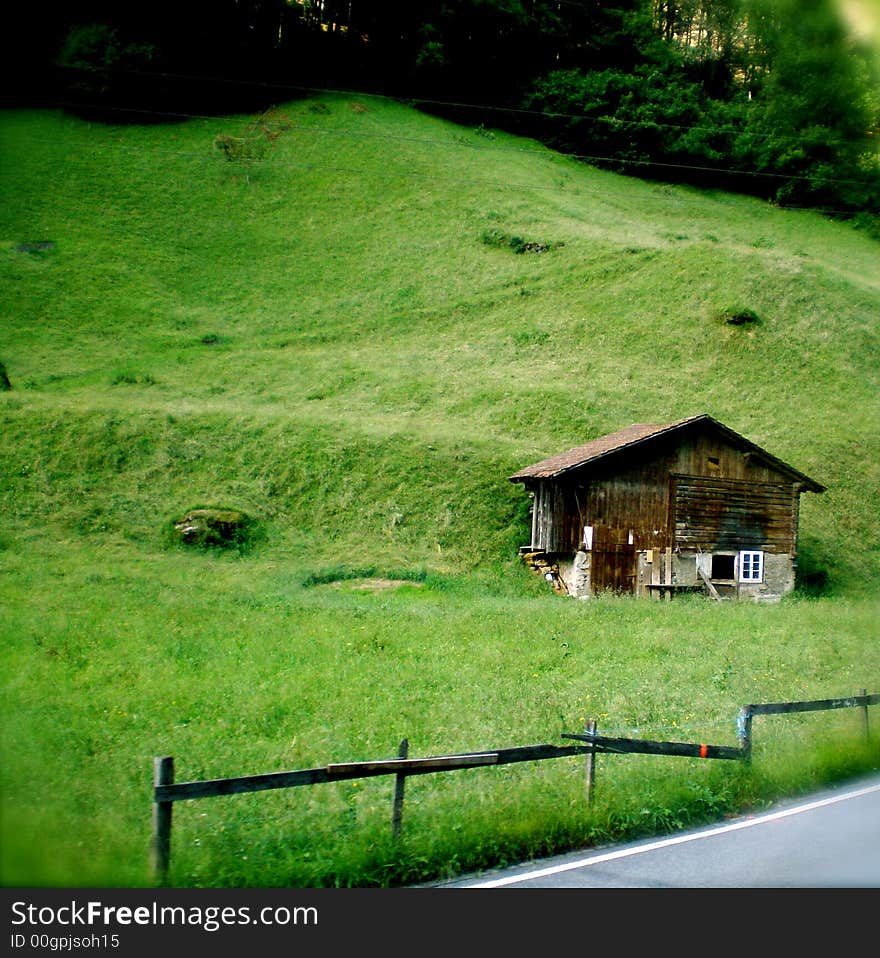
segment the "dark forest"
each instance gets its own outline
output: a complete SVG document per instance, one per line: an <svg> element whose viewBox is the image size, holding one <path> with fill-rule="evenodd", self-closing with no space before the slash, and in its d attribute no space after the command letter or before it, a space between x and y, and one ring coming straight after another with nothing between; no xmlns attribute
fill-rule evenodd
<svg viewBox="0 0 880 958"><path fill-rule="evenodd" d="M877 135L880 112L876 54L850 36L833 0L619 0L612 4L583 0L274 0L160 0L144 5L104 0L67 4L54 1L6 15L4 106L53 105L108 122L162 122L193 114L247 112L323 89L347 89L397 97L465 124L505 129L532 137L593 164L625 173L759 195L783 205L811 207L875 222L880 200Z"/></svg>

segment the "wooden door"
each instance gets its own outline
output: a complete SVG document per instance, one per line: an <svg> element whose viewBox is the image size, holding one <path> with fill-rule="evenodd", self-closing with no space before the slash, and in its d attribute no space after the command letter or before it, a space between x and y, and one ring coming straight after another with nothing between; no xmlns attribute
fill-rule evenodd
<svg viewBox="0 0 880 958"><path fill-rule="evenodd" d="M635 592L636 576L636 548L629 540L629 530L602 525L597 525L594 531L593 550L590 568L590 590L594 595L598 592L620 592L629 594Z"/></svg>
<svg viewBox="0 0 880 958"><path fill-rule="evenodd" d="M636 566L635 545L604 543L592 551L591 570L591 590L594 594L605 591L627 594L634 594L637 573Z"/></svg>

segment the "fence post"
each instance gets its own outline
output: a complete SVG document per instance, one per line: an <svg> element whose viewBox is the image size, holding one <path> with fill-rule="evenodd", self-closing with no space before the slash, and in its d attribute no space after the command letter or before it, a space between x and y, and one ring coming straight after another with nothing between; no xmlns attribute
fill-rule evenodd
<svg viewBox="0 0 880 958"><path fill-rule="evenodd" d="M401 828L406 774L402 773L397 773L395 777L395 783L393 800L392 823L392 835L395 840L400 837ZM398 754L398 758L405 759L408 757L408 739L403 739L400 744Z"/></svg>
<svg viewBox="0 0 880 958"><path fill-rule="evenodd" d="M867 701L863 707L863 724L866 741L870 742L869 712ZM862 689L858 692L860 696L867 696L867 689Z"/></svg>
<svg viewBox="0 0 880 958"><path fill-rule="evenodd" d="M585 794L587 803L591 804L593 799L595 780L595 753L591 750L585 754ZM597 722L591 719L587 721L585 728L585 735L592 737L596 735Z"/></svg>
<svg viewBox="0 0 880 958"><path fill-rule="evenodd" d="M752 714L749 707L745 706L740 711L737 721L737 733L741 749L743 753L743 759L747 762L751 762L752 744Z"/></svg>
<svg viewBox="0 0 880 958"><path fill-rule="evenodd" d="M154 799L152 821L151 864L154 880L159 884L166 883L170 860L172 817L173 802L161 802ZM174 759L170 757L154 757L153 782L155 787L174 784Z"/></svg>

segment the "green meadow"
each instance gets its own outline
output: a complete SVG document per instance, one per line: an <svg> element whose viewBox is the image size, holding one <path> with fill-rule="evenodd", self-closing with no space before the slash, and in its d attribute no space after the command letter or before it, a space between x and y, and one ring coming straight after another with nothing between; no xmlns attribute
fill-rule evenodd
<svg viewBox="0 0 880 958"><path fill-rule="evenodd" d="M781 210L753 198L618 177L502 132L453 124L383 98L336 96L286 102L263 120L273 140L260 139L252 117L192 117L174 124L107 126L49 110L0 113L0 358L12 387L0 393L0 629L3 647L0 878L5 886L148 886L153 756L173 755L178 782L394 757L404 737L413 757L564 741L594 718L601 733L734 746L741 705L880 692L879 579L880 245L867 234L815 211ZM752 764L643 756L598 756L594 800L586 804L582 758L410 777L399 839L390 835L392 776L176 804L169 882L183 886L386 886L437 881L462 872L720 819L880 767L880 732L866 742L859 710L755 719ZM506 478L522 466L635 422L664 422L707 412L829 488L802 498L798 590L776 605L717 604L697 596L662 604L612 596L581 603L556 596L522 566L516 551L529 540L528 497ZM251 538L236 549L191 549L174 542L173 523L192 507L238 508L255 519ZM256 145L232 158L214 145L223 135ZM745 309L757 318L737 326L726 318Z"/></svg>

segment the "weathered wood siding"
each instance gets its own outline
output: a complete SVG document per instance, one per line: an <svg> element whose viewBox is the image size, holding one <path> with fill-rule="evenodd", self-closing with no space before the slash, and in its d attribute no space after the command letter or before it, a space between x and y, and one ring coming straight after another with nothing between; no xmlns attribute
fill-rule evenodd
<svg viewBox="0 0 880 958"><path fill-rule="evenodd" d="M593 551L614 552L627 545L635 550L675 548L761 548L765 551L796 553L798 493L792 483L769 464L726 443L722 437L710 433L681 436L643 448L625 452L554 479L538 480L534 485L532 546L549 552L568 553L582 547L585 525L593 528Z"/></svg>
<svg viewBox="0 0 880 958"><path fill-rule="evenodd" d="M674 503L675 545L681 549L700 549L704 551L755 549L773 553L795 553L796 494L791 483L782 484L691 476L679 476L674 479Z"/></svg>
<svg viewBox="0 0 880 958"><path fill-rule="evenodd" d="M594 548L600 549L617 545L632 545L635 549L664 548L671 543L668 514L669 508L669 482L664 463L649 463L619 474L596 478L588 484L581 494L583 506L581 526L589 525L594 527Z"/></svg>
<svg viewBox="0 0 880 958"><path fill-rule="evenodd" d="M561 483L550 481L541 481L536 486L533 507L532 546L543 551L554 553L576 551L578 535L577 529L578 513L576 505L572 504L571 490Z"/></svg>
<svg viewBox="0 0 880 958"><path fill-rule="evenodd" d="M724 442L721 437L707 433L693 436L680 444L669 462L670 473L675 473L699 476L713 476L717 478L740 479L752 482L771 482L790 481L768 464Z"/></svg>

